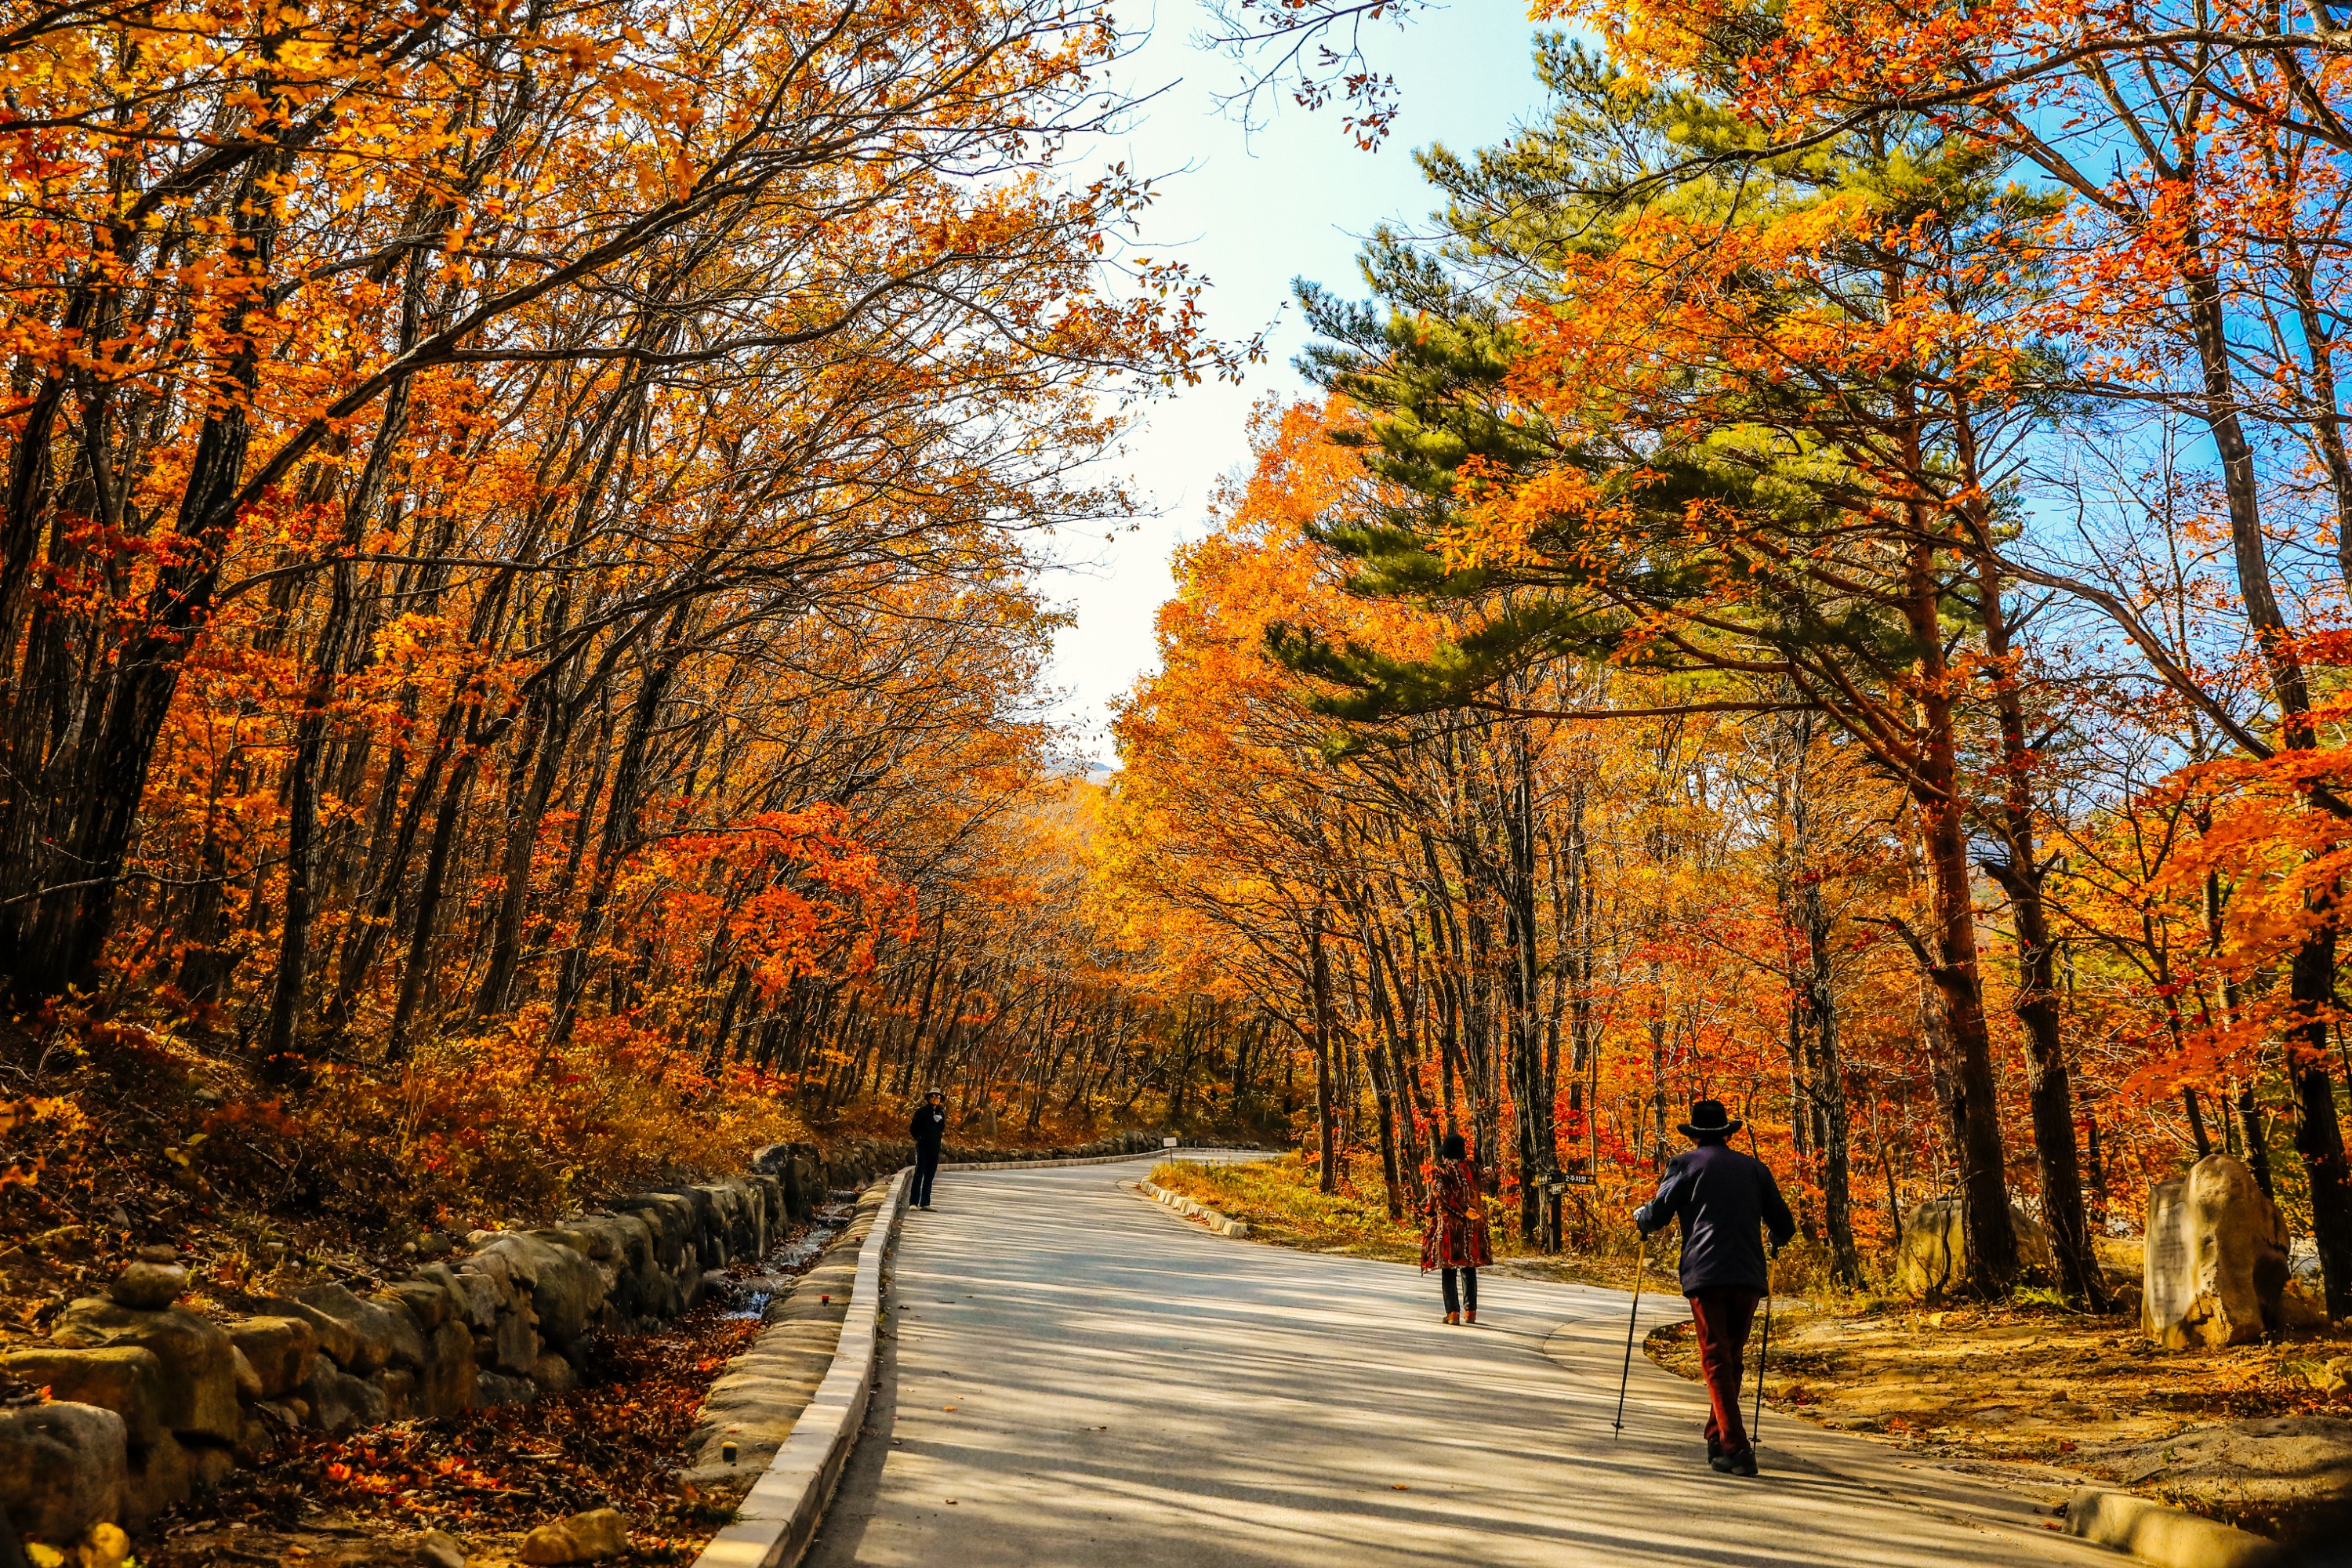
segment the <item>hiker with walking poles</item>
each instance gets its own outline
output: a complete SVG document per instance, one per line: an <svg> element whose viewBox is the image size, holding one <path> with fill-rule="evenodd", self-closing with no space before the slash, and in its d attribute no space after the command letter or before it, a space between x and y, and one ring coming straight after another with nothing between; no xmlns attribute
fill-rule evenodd
<svg viewBox="0 0 2352 1568"><path fill-rule="evenodd" d="M1672 1221L1681 1225L1680 1285L1692 1311L1711 1411L1705 1428L1710 1468L1723 1473L1751 1477L1758 1473L1754 1449L1739 1408L1743 1354L1758 1305L1769 1290L1768 1254L1760 1230L1769 1230L1770 1249L1775 1253L1793 1237L1797 1226L1767 1165L1728 1143L1743 1124L1729 1118L1720 1100L1696 1100L1681 1131L1696 1146L1669 1163L1655 1196L1634 1215L1643 1242Z"/></svg>

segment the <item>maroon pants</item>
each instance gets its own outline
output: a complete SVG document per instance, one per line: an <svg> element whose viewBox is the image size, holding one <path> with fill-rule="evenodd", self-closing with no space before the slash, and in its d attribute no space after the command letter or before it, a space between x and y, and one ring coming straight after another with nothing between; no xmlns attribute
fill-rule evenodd
<svg viewBox="0 0 2352 1568"><path fill-rule="evenodd" d="M1718 1440L1725 1454L1737 1454L1750 1447L1740 1410L1743 1353L1760 1297L1757 1291L1726 1288L1703 1291L1687 1297L1693 1313L1704 1378L1712 1411L1704 1429L1707 1437Z"/></svg>

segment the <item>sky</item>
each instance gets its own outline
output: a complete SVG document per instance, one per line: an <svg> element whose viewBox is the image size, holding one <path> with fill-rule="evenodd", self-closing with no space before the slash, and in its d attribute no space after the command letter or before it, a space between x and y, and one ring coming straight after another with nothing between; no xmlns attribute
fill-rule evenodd
<svg viewBox="0 0 2352 1568"><path fill-rule="evenodd" d="M1072 548L1073 563L1047 578L1047 594L1076 609L1076 623L1059 636L1049 681L1062 693L1054 711L1078 730L1076 752L1115 763L1106 706L1155 664L1153 615L1175 587L1169 566L1174 548L1206 532L1205 507L1219 479L1246 458L1248 410L1266 395L1295 396L1307 389L1290 363L1307 338L1289 289L1300 276L1360 295L1359 241L1384 218L1417 225L1433 205L1410 153L1436 142L1465 149L1499 141L1537 106L1524 0L1460 0L1372 38L1381 66L1396 75L1403 105L1387 144L1372 153L1357 150L1334 108L1309 113L1283 100L1265 123L1244 127L1214 101L1238 81L1238 67L1194 42L1205 21L1195 0L1139 0L1121 18L1130 27L1152 22L1150 39L1123 65L1131 88L1163 90L1101 153L1160 181L1141 254L1179 258L1212 282L1206 296L1210 331L1233 341L1270 327L1267 358L1237 384L1217 382L1171 393L1146 410L1114 465L1151 510L1111 540Z"/></svg>

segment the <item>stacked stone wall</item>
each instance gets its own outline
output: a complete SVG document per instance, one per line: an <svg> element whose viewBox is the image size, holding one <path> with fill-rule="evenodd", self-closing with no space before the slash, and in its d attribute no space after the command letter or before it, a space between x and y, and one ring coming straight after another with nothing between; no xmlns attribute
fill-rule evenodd
<svg viewBox="0 0 2352 1568"><path fill-rule="evenodd" d="M102 1522L131 1529L223 1480L238 1464L259 1464L293 1431L343 1431L522 1401L575 1387L592 1338L642 1331L692 1309L719 1283L730 1261L763 1257L790 1225L805 1221L831 1193L853 1193L913 1160L909 1142L856 1138L825 1149L804 1142L764 1147L740 1178L648 1189L541 1229L473 1232L447 1253L377 1289L326 1280L282 1294L223 1296L226 1321L178 1303L188 1281L169 1249L147 1249L104 1295L71 1302L44 1342L0 1352L0 1370L49 1393L48 1402L0 1410L0 1501L20 1535L64 1547ZM970 1163L1143 1152L1159 1140L1134 1132L1068 1151L948 1149L945 1159Z"/></svg>

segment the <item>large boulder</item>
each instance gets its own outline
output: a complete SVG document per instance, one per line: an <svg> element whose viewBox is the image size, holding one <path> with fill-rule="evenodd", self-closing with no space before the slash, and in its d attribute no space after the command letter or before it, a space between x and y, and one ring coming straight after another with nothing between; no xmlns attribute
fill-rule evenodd
<svg viewBox="0 0 2352 1568"><path fill-rule="evenodd" d="M537 1396L538 1387L526 1378L483 1370L478 1376L477 1403L478 1407L488 1408L528 1403Z"/></svg>
<svg viewBox="0 0 2352 1568"><path fill-rule="evenodd" d="M150 1443L169 1431L164 1419L163 1368L154 1352L140 1345L79 1350L50 1344L36 1345L0 1355L0 1370L49 1392L51 1399L110 1410L121 1417L127 1441L137 1446Z"/></svg>
<svg viewBox="0 0 2352 1568"><path fill-rule="evenodd" d="M158 1364L159 1415L163 1425L176 1433L234 1440L240 1428L230 1336L219 1326L183 1307L145 1311L92 1297L71 1303L52 1331L52 1343L66 1348L141 1348L152 1352Z"/></svg>
<svg viewBox="0 0 2352 1568"><path fill-rule="evenodd" d="M318 1346L317 1331L302 1319L277 1316L258 1316L235 1320L225 1326L236 1351L242 1353L256 1373L262 1400L276 1400L293 1391L303 1382Z"/></svg>
<svg viewBox="0 0 2352 1568"><path fill-rule="evenodd" d="M1917 1205L1906 1219L1895 1267L1895 1286L1900 1291L1924 1299L1942 1299L1965 1291L1969 1261L1963 1200L1956 1196L1930 1199ZM2054 1254L2047 1228L2014 1203L2011 1209L2021 1271L2054 1277Z"/></svg>
<svg viewBox="0 0 2352 1568"><path fill-rule="evenodd" d="M787 1223L783 1184L778 1177L765 1173L756 1173L746 1180L760 1204L761 1256L764 1256L782 1234Z"/></svg>
<svg viewBox="0 0 2352 1568"><path fill-rule="evenodd" d="M406 1367L386 1366L370 1374L365 1381L378 1391L384 1402L384 1420L391 1422L406 1421L422 1413L415 1407L415 1397L417 1379L415 1373Z"/></svg>
<svg viewBox="0 0 2352 1568"><path fill-rule="evenodd" d="M635 1215L604 1215L592 1216L578 1222L578 1229L591 1240L591 1257L602 1261L611 1261L620 1271L642 1276L654 1267L653 1233L642 1216Z"/></svg>
<svg viewBox="0 0 2352 1568"><path fill-rule="evenodd" d="M62 1548L78 1541L95 1524L119 1522L123 1516L128 1473L123 1418L111 1410L68 1402L0 1409L0 1502L20 1535Z"/></svg>
<svg viewBox="0 0 2352 1568"><path fill-rule="evenodd" d="M2151 1186L2147 1217L2142 1310L2144 1330L2151 1340L2172 1348L2243 1344L2281 1330L2285 1322L2283 1297L2289 1275L2288 1240L2283 1218L2243 1162L2216 1153L2195 1162L2184 1175Z"/></svg>
<svg viewBox="0 0 2352 1568"><path fill-rule="evenodd" d="M647 1284L654 1273L653 1234L644 1220L635 1215L595 1215L578 1219L572 1226L582 1237L604 1288L604 1302L599 1320L611 1319L606 1327L617 1327L645 1311Z"/></svg>
<svg viewBox="0 0 2352 1568"><path fill-rule="evenodd" d="M547 1352L527 1372L528 1378L541 1394L552 1394L571 1392L580 1387L580 1379L576 1369L571 1362L558 1352Z"/></svg>
<svg viewBox="0 0 2352 1568"><path fill-rule="evenodd" d="M500 1371L519 1373L527 1372L542 1352L542 1342L534 1326L530 1308L526 1305L500 1316L492 1333L478 1343L484 1357Z"/></svg>
<svg viewBox="0 0 2352 1568"><path fill-rule="evenodd" d="M480 1233L478 1243L488 1248L459 1264L456 1277L479 1303L487 1293L490 1311L486 1324L478 1311L465 1319L476 1342L478 1362L484 1367L517 1373L526 1370L541 1352L529 1282L512 1272L517 1260L514 1248L489 1248L488 1244L501 1239L494 1233Z"/></svg>
<svg viewBox="0 0 2352 1568"><path fill-rule="evenodd" d="M670 1190L688 1205L691 1216L688 1237L689 1244L698 1245L700 1257L706 1268L713 1261L714 1243L722 1243L725 1226L720 1209L721 1195L717 1189L700 1186L685 1186Z"/></svg>

